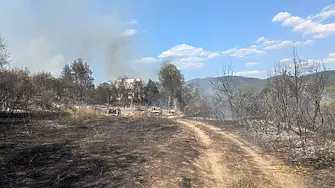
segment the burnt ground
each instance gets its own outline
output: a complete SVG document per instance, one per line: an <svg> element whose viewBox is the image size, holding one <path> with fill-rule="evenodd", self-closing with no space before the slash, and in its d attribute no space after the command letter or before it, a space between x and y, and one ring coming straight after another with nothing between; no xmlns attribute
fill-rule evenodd
<svg viewBox="0 0 335 188"><path fill-rule="evenodd" d="M0 125L0 187L124 187L128 188L145 187L181 187L185 188L194 187L239 187L276 187L284 187L287 177L292 177L290 173L308 172L300 175L311 181L307 183L313 187L334 187L334 159L327 152L323 154L320 148L313 158L299 156L297 145L289 147L286 139L254 133L250 127L240 126L228 122L216 124L221 130L215 130L208 125L203 126L200 122L178 121L171 119L148 117L102 117L79 123L64 119L31 121L27 123L18 123L10 125ZM292 167L289 173L282 173L276 168L270 165L262 153L257 153L248 145L237 139L234 135L260 147L263 153L276 156ZM304 167L296 169L297 165Z"/></svg>
<svg viewBox="0 0 335 188"><path fill-rule="evenodd" d="M157 118L119 118L107 117L89 121L79 125L71 123L65 120L56 120L34 121L25 124L5 125L0 125L0 187L100 187L170 187L177 184L181 187L190 187L191 183L201 188L201 183L191 161L199 155L198 149L199 145L192 135L191 131L176 125L172 120Z"/></svg>
<svg viewBox="0 0 335 188"><path fill-rule="evenodd" d="M251 126L242 125L234 121L228 121L222 122L210 121L210 123L227 132L230 132L240 137L258 147L266 154L269 154L278 158L286 165L290 167L290 171L297 173L304 177L309 183L311 187L321 187L328 188L335 187L335 160L334 141L327 139L322 135L309 135L307 139L305 152L302 148L301 140L298 136L294 136L288 139L287 135L276 135L276 133L271 133L266 134L263 132L256 133Z"/></svg>

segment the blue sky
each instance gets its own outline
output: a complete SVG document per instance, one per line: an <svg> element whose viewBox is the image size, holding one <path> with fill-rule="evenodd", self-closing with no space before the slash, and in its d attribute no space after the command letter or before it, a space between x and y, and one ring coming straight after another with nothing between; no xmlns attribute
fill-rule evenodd
<svg viewBox="0 0 335 188"><path fill-rule="evenodd" d="M267 76L267 71L277 63L288 64L293 44L297 45L299 56L307 60L318 60L322 58L328 69L335 69L335 6L334 1L327 0L313 1L292 0L270 1L222 1L218 0L208 1L203 0L193 1L189 0L179 1L141 0L143 1L127 0L120 3L116 1L96 1L80 0L66 1L16 0L10 1L0 0L1 5L0 12L0 32L8 40L9 49L14 57L12 66L27 66L34 72L44 69L56 75L60 72L62 66L78 56L84 57L91 65L97 83L124 75L155 79L161 62L167 60L177 65L188 79L218 75L223 63L232 63L236 75L263 78Z"/></svg>

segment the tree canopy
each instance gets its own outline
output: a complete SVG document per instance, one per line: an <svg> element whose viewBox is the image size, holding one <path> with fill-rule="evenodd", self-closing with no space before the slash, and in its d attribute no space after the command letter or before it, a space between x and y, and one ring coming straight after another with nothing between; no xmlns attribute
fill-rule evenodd
<svg viewBox="0 0 335 188"><path fill-rule="evenodd" d="M159 74L159 80L164 88L168 89L173 95L175 94L176 90L182 86L184 82L184 77L179 69L173 64L164 64L161 68Z"/></svg>
<svg viewBox="0 0 335 188"><path fill-rule="evenodd" d="M146 102L150 105L155 104L159 98L159 91L155 82L154 82L150 79L149 78L147 85L143 88L143 92L145 96Z"/></svg>

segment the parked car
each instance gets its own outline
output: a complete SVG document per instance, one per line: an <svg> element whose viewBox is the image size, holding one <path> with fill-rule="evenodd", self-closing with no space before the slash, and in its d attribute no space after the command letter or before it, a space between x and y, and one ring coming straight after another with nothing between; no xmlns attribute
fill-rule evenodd
<svg viewBox="0 0 335 188"><path fill-rule="evenodd" d="M107 114L110 114L114 116L120 116L121 114L121 110L118 106L118 108L109 108Z"/></svg>

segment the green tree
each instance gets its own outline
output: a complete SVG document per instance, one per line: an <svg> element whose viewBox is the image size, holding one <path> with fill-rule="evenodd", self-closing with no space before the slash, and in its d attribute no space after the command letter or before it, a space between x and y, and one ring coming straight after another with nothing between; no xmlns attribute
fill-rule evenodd
<svg viewBox="0 0 335 188"><path fill-rule="evenodd" d="M57 78L53 77L51 81L51 86L53 90L53 94L54 93L56 98L58 98L56 99L60 101L62 100L62 96L64 95L65 86L62 78Z"/></svg>
<svg viewBox="0 0 335 188"><path fill-rule="evenodd" d="M72 80L73 76L72 78L72 72L71 68L69 64L66 64L66 66L65 64L61 73L61 77L64 79Z"/></svg>
<svg viewBox="0 0 335 188"><path fill-rule="evenodd" d="M79 97L82 102L85 95L85 92L90 89L94 88L94 84L93 83L94 79L92 75L92 72L89 65L81 58L77 58L79 59L76 59L72 62L71 67L72 72L73 80L77 88Z"/></svg>
<svg viewBox="0 0 335 188"><path fill-rule="evenodd" d="M102 83L96 88L96 90L99 103L103 104L106 103L110 103L110 100L112 96L113 88L111 87L113 87L110 83L106 82Z"/></svg>
<svg viewBox="0 0 335 188"><path fill-rule="evenodd" d="M161 68L159 74L159 80L164 88L168 90L169 92L168 106L170 107L171 105L171 99L172 97L174 101L174 105L176 108L176 94L177 90L181 89L181 88L184 83L184 77L181 72L175 65L171 64L164 64Z"/></svg>
<svg viewBox="0 0 335 188"><path fill-rule="evenodd" d="M66 97L69 97L73 99L75 96L75 89L73 76L71 68L72 67L68 64L65 64L61 73L61 81L64 89L64 93Z"/></svg>
<svg viewBox="0 0 335 188"><path fill-rule="evenodd" d="M155 82L153 82L150 78L147 84L143 89L144 97L145 95L145 100L148 105L152 105L156 103L159 97L159 91Z"/></svg>

